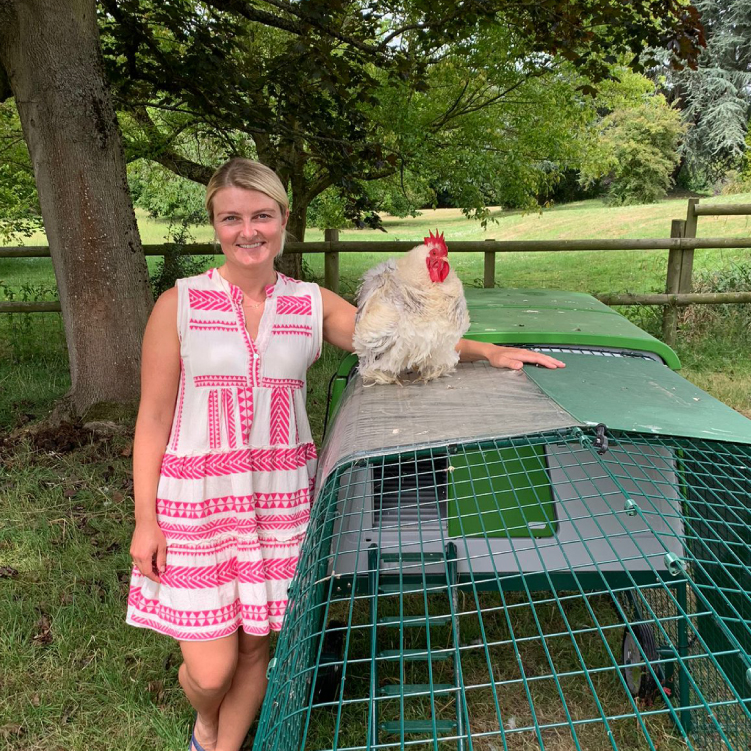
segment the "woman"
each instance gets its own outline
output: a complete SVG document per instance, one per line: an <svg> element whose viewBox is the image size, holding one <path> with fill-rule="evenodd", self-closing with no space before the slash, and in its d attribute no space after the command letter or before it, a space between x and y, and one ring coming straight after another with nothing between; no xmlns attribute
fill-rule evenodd
<svg viewBox="0 0 751 751"><path fill-rule="evenodd" d="M237 751L241 746L265 694L270 632L281 629L289 585L308 521L316 456L305 408L305 372L319 354L323 340L352 352L355 308L337 295L316 285L292 280L274 271L274 259L282 250L289 213L286 190L273 172L260 164L236 157L218 169L207 186L206 206L225 259L222 267L181 281L158 299L144 334L141 401L136 427L134 454L135 529L130 550L134 563L127 619L132 625L150 628L178 639L183 657L178 679L197 714L190 751ZM494 366L520 368L525 361L555 367L563 364L538 353L461 340L459 348L463 360L489 359Z"/></svg>

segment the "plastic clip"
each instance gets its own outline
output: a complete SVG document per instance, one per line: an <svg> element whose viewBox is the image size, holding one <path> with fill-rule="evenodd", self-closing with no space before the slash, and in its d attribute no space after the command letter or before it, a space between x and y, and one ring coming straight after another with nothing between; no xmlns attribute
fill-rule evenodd
<svg viewBox="0 0 751 751"><path fill-rule="evenodd" d="M667 569L671 576L675 577L686 572L686 565L683 560L672 552L668 552L664 557L664 562Z"/></svg>
<svg viewBox="0 0 751 751"><path fill-rule="evenodd" d="M606 433L606 424L601 423L596 426L596 436L594 441L594 445L599 455L604 455L608 449L608 439Z"/></svg>
<svg viewBox="0 0 751 751"><path fill-rule="evenodd" d="M275 667L277 661L275 657L269 661L267 668L266 675L267 680L271 678L271 673Z"/></svg>

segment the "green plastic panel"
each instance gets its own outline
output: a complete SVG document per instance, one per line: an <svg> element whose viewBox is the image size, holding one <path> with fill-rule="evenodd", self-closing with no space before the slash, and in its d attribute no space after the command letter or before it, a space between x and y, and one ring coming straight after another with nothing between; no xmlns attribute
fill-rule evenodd
<svg viewBox="0 0 751 751"><path fill-rule="evenodd" d="M608 429L751 444L751 421L659 363L644 359L624 357L602 357L573 354L556 354L566 365L565 369L550 370L533 367L526 368L526 373L543 391L580 422L591 425L604 423Z"/></svg>
<svg viewBox="0 0 751 751"><path fill-rule="evenodd" d="M645 332L614 310L587 294L549 290L507 289L466 289L465 293L470 311L471 325L467 338L499 344L542 344L605 347L649 352L658 355L671 369L680 369L680 362L676 354L667 345Z"/></svg>
<svg viewBox="0 0 751 751"><path fill-rule="evenodd" d="M488 537L552 537L555 533L555 514L552 491L547 473L544 446L527 446L520 449L498 449L467 451L451 456L449 495L449 517L448 530L451 537L484 535Z"/></svg>

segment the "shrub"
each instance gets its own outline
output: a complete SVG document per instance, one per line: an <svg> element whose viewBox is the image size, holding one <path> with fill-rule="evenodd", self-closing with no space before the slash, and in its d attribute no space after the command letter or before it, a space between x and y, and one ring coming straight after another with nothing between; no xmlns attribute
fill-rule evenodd
<svg viewBox="0 0 751 751"><path fill-rule="evenodd" d="M721 332L723 338L736 340L738 344L751 343L751 304L735 304L709 305L703 304L688 306L682 309L679 315L679 323L682 333L687 339L694 340L707 336L718 337ZM694 274L693 291L700 293L744 292L751 291L751 263L733 264L720 270L708 270Z"/></svg>
<svg viewBox="0 0 751 751"><path fill-rule="evenodd" d="M655 96L637 107L617 109L602 120L599 148L602 154L600 172L610 183L607 201L617 205L655 202L665 196L672 183L671 175L679 160L678 146L685 129L681 122L680 113L669 106L661 96ZM594 180L598 175L591 174L583 176L588 180Z"/></svg>

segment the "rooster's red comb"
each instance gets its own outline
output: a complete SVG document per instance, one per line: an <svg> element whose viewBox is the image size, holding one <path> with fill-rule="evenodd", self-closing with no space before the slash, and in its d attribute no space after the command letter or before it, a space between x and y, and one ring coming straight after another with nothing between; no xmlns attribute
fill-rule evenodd
<svg viewBox="0 0 751 751"><path fill-rule="evenodd" d="M444 238L444 233L439 233L438 228L436 231L435 236L431 230L429 233L429 237L424 238L424 244L429 247L433 248L434 247L444 251L447 253L448 251Z"/></svg>

